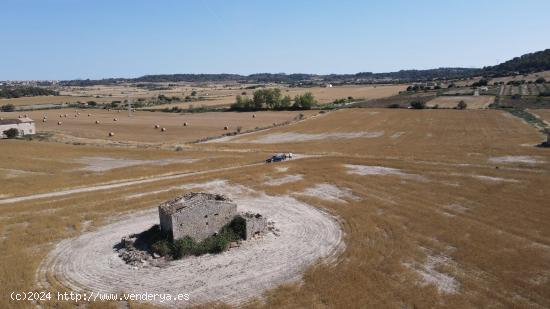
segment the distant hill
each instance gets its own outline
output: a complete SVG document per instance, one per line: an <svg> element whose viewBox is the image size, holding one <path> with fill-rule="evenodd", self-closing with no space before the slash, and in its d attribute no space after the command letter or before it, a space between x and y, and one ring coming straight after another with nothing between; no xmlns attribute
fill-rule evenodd
<svg viewBox="0 0 550 309"><path fill-rule="evenodd" d="M489 76L496 77L512 75L519 73L521 74L525 74L543 71L550 70L550 49L545 49L547 50L526 54L512 59L498 65L485 67L483 69L483 74Z"/></svg>
<svg viewBox="0 0 550 309"><path fill-rule="evenodd" d="M192 82L196 83L215 82L227 82L234 81L242 83L281 83L311 85L317 85L321 83L400 83L409 82L466 78L476 76L496 77L537 72L546 70L550 70L550 49L527 54L494 66L488 66L481 69L477 68L442 68L422 70L402 70L395 72L380 73L364 72L353 74L335 74L321 75L301 73L290 74L280 73L258 73L249 75L229 74L173 74L147 75L136 78L114 78L98 80L78 80L62 81L60 85L77 86L106 85L131 82L143 83L166 82Z"/></svg>

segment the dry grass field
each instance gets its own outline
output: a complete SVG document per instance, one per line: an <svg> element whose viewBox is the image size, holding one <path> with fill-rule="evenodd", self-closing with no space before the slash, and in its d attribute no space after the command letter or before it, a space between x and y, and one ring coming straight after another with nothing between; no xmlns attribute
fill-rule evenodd
<svg viewBox="0 0 550 309"><path fill-rule="evenodd" d="M346 109L332 112L294 124L209 143L194 144L178 152L161 150L82 146L33 141L0 141L0 178L3 183L0 200L0 244L4 249L0 259L0 308L28 308L32 303L8 301L9 291L39 290L36 272L41 262L59 241L99 229L120 214L153 208L160 202L189 189L189 185L218 179L272 196L291 197L337 216L344 232L345 249L335 261L311 265L305 272L301 281L279 285L242 305L246 308L478 308L483 307L550 308L550 212L546 204L550 197L547 187L550 176L550 154L547 149L532 147L543 139L537 130L507 113L494 110L462 110ZM267 154L282 151L299 153L305 158L272 164L261 163ZM144 140L153 137L147 131L154 122L140 114L144 127L127 125L128 137L144 134ZM42 277L53 291L68 289L64 277L47 271ZM94 160L89 157L102 157L131 162L136 165L109 169L116 161ZM72 308L73 302L39 302L43 308ZM93 303L89 308L117 308L121 303ZM154 305L131 302L129 308L148 308ZM57 192L53 195L32 196L44 192ZM226 307L219 303L204 307ZM5 200L24 196L22 200Z"/></svg>
<svg viewBox="0 0 550 309"><path fill-rule="evenodd" d="M85 109L80 110L70 109L56 109L54 110L23 112L0 113L0 117L9 118L16 118L20 115L27 115L36 121L37 132L52 132L68 138L108 140L116 142L175 143L182 143L194 141L203 137L219 136L225 133L235 131L239 127L244 131L253 129L257 127L264 127L292 120L300 114L307 116L312 115L317 112L312 111L262 112L247 113L227 112L184 114L139 111L132 113L132 117L128 117L128 112L123 110ZM47 115L47 121L42 123L43 115ZM109 137L109 132L115 133L114 137ZM155 125L159 125L159 129L155 129ZM223 130L226 125L228 130ZM166 131L160 131L164 127Z"/></svg>
<svg viewBox="0 0 550 309"><path fill-rule="evenodd" d="M482 96L439 96L427 102L427 106L432 107L436 105L442 108L455 108L460 101L464 101L467 105L467 109L480 109L487 108L490 104L494 102L495 98L496 97L484 95Z"/></svg>
<svg viewBox="0 0 550 309"><path fill-rule="evenodd" d="M356 99L375 99L387 97L395 95L401 91L406 90L407 85L381 85L377 86L367 85L362 86L337 86L329 88L322 87L298 88L280 87L283 95L288 95L292 97L308 92L312 93L320 104L325 104L330 103L337 99L352 97ZM251 97L255 89L234 89L230 90L223 88L219 89L213 88L196 88L198 92L197 96L201 96L205 99L199 101L169 104L162 105L161 108L177 106L183 108L187 108L192 104L196 107L201 105L208 106L226 106L235 102L235 97L245 92L247 96ZM159 106L149 108L158 110Z"/></svg>
<svg viewBox="0 0 550 309"><path fill-rule="evenodd" d="M548 109L536 109L532 110L528 110L533 113L539 117L546 122L550 127L550 110Z"/></svg>
<svg viewBox="0 0 550 309"><path fill-rule="evenodd" d="M109 103L113 101L122 101L129 97L135 100L140 99L150 100L160 95L181 98L181 102L143 107L143 109L157 109L177 107L184 108L205 106L212 107L226 107L235 102L236 95L244 95L252 96L254 89L245 89L249 84L239 85L207 84L203 85L175 84L168 87L168 83L156 83L163 90L149 90L145 88L126 84L111 86L64 87L60 89L60 96L43 96L6 99L0 99L0 105L11 104L18 106L31 106L38 109L42 105L46 105L94 101L98 103ZM359 86L340 86L328 88L321 87L301 88L292 88L284 85L280 87L283 94L293 96L307 92L312 92L320 104L324 104L332 102L336 99L346 98L350 96L359 99L375 99L392 96L406 89L407 85L383 85L373 86L369 85ZM192 92L196 92L193 102L182 102L186 96L191 96Z"/></svg>
<svg viewBox="0 0 550 309"><path fill-rule="evenodd" d="M76 103L78 102L85 103L89 101L95 101L99 103L103 103L110 102L113 100L119 100L122 98L110 97L105 97L99 98L68 95L62 95L58 96L42 96L26 97L6 99L0 99L0 105L11 104L16 106L35 105L57 104L68 103Z"/></svg>

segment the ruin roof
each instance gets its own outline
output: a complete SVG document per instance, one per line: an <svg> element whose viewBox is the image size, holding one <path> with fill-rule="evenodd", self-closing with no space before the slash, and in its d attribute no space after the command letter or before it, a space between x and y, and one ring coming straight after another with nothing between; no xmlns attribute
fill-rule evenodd
<svg viewBox="0 0 550 309"><path fill-rule="evenodd" d="M232 202L227 196L219 194L215 194L200 192L190 192L192 193L187 193L174 199L164 202L158 206L167 214L172 214L177 212L182 209L187 208L198 207L206 205L210 201L219 201Z"/></svg>

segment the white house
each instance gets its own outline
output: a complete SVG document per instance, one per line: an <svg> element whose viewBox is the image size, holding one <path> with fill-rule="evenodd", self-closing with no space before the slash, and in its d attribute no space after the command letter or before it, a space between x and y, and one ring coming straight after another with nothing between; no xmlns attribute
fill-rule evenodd
<svg viewBox="0 0 550 309"><path fill-rule="evenodd" d="M19 132L19 136L22 136L36 133L36 129L34 120L27 118L22 118L20 119L0 119L0 138L7 138L3 132L15 127Z"/></svg>

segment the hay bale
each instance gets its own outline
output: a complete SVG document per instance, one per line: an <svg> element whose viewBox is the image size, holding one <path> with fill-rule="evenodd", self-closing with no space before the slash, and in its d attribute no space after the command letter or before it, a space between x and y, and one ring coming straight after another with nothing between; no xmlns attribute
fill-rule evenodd
<svg viewBox="0 0 550 309"><path fill-rule="evenodd" d="M24 118L28 118L28 114L24 114Z"/></svg>
<svg viewBox="0 0 550 309"><path fill-rule="evenodd" d="M98 124L101 122L98 120L96 120L95 123Z"/></svg>
<svg viewBox="0 0 550 309"><path fill-rule="evenodd" d="M109 137L111 137L115 135L114 132L109 132Z"/></svg>
<svg viewBox="0 0 550 309"><path fill-rule="evenodd" d="M164 132L166 131L166 128L163 127L162 129L161 127L161 131Z"/></svg>
<svg viewBox="0 0 550 309"><path fill-rule="evenodd" d="M224 126L224 130L228 130L228 126Z"/></svg>
<svg viewBox="0 0 550 309"><path fill-rule="evenodd" d="M63 123L60 121L59 120L57 124L60 125Z"/></svg>
<svg viewBox="0 0 550 309"><path fill-rule="evenodd" d="M254 114L251 116L254 118L256 118L256 115Z"/></svg>
<svg viewBox="0 0 550 309"><path fill-rule="evenodd" d="M44 119L43 117L42 122L46 122L47 121L45 117Z"/></svg>
<svg viewBox="0 0 550 309"><path fill-rule="evenodd" d="M115 121L115 122L119 120L116 118L114 118L113 121Z"/></svg>
<svg viewBox="0 0 550 309"><path fill-rule="evenodd" d="M91 117L91 114L86 115L89 117Z"/></svg>
<svg viewBox="0 0 550 309"><path fill-rule="evenodd" d="M156 129L158 129L160 127L157 123L154 127Z"/></svg>
<svg viewBox="0 0 550 309"><path fill-rule="evenodd" d="M188 124L189 123L185 122L184 121L183 126L187 126Z"/></svg>

